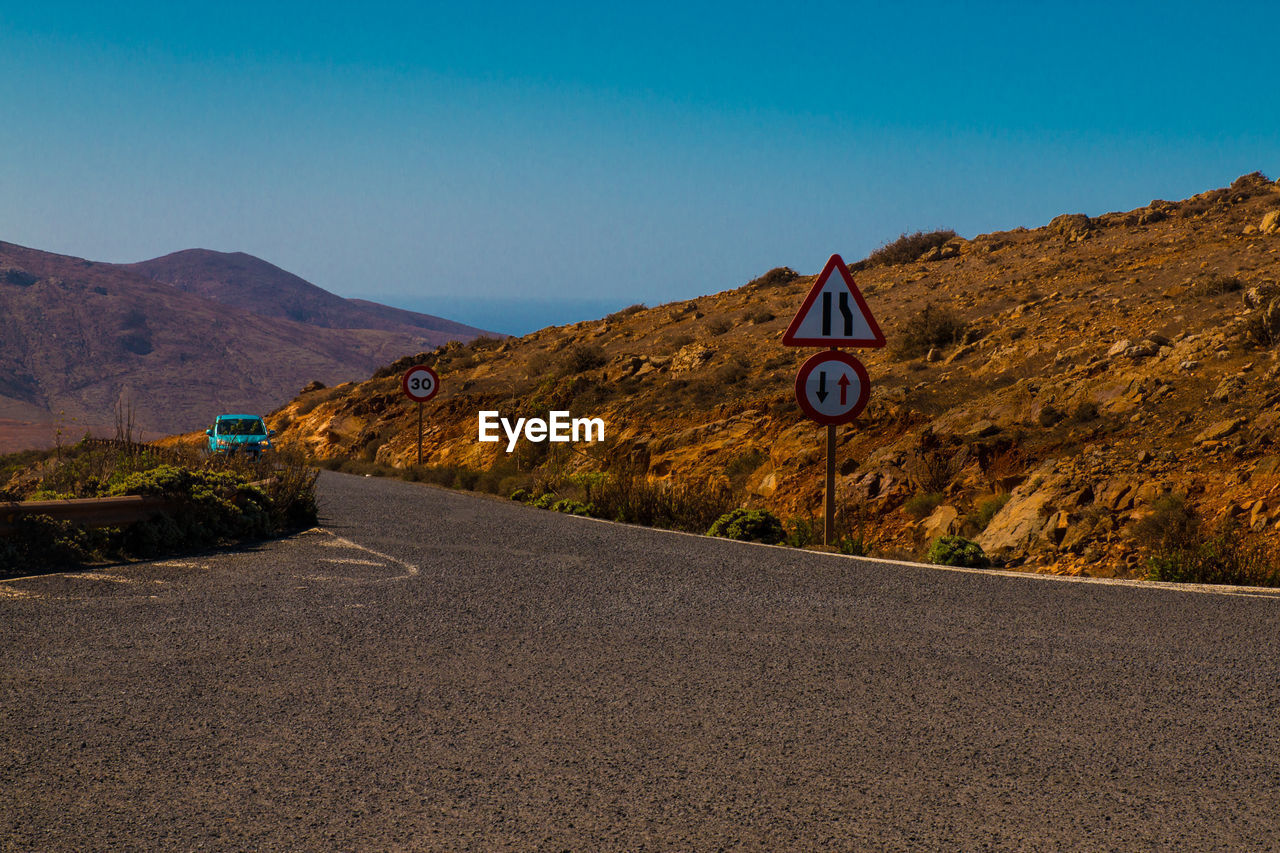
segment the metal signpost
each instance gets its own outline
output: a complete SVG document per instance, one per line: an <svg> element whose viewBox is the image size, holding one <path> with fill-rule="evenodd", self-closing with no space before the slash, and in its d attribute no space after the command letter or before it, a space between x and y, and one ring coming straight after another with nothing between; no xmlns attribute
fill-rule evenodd
<svg viewBox="0 0 1280 853"><path fill-rule="evenodd" d="M870 381L863 363L836 347L884 347L886 340L840 255L832 254L782 338L785 346L828 347L829 351L815 354L802 365L796 379L796 396L801 409L813 420L826 426L827 452L824 503L824 546L832 546L835 520L835 471L836 425L853 421L866 405L870 395Z"/></svg>
<svg viewBox="0 0 1280 853"><path fill-rule="evenodd" d="M438 376L432 368L427 366L415 366L406 371L402 378L402 389L404 394L418 404L417 461L418 466L422 464L422 434L423 430L422 411L422 404L433 397L438 392L440 383Z"/></svg>

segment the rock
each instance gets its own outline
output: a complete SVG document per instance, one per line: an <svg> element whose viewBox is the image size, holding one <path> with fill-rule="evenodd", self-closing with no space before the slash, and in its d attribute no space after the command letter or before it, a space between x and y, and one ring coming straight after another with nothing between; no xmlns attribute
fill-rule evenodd
<svg viewBox="0 0 1280 853"><path fill-rule="evenodd" d="M1194 370L1199 367L1200 363L1195 360L1185 360L1178 365L1180 370L1189 372Z"/></svg>
<svg viewBox="0 0 1280 853"><path fill-rule="evenodd" d="M1259 231L1264 234L1270 234L1280 230L1280 210L1273 210L1265 214L1259 226Z"/></svg>
<svg viewBox="0 0 1280 853"><path fill-rule="evenodd" d="M1216 441L1220 441L1233 434L1248 421L1243 416L1216 422L1208 427L1196 436L1194 440L1194 444L1202 444Z"/></svg>
<svg viewBox="0 0 1280 853"><path fill-rule="evenodd" d="M1211 395L1210 399L1215 402L1226 402L1239 394L1243 386L1243 382L1237 377L1232 376L1222 380Z"/></svg>
<svg viewBox="0 0 1280 853"><path fill-rule="evenodd" d="M855 481L852 488L852 494L856 497L865 500L869 500L879 496L881 489L881 474L877 471L869 471Z"/></svg>
<svg viewBox="0 0 1280 853"><path fill-rule="evenodd" d="M1127 357L1135 359L1150 357L1155 355L1159 352L1160 345L1154 341L1149 339L1144 340L1133 346L1125 350L1124 353Z"/></svg>
<svg viewBox="0 0 1280 853"><path fill-rule="evenodd" d="M1094 524L1086 522L1081 522L1068 526L1059 544L1062 550L1080 554L1094 530Z"/></svg>
<svg viewBox="0 0 1280 853"><path fill-rule="evenodd" d="M1106 355L1110 358L1118 356L1122 354L1130 347L1131 343L1128 339L1123 339L1117 341L1111 346Z"/></svg>
<svg viewBox="0 0 1280 853"><path fill-rule="evenodd" d="M326 386L318 380L313 380L301 389L300 393L304 394L324 389Z"/></svg>
<svg viewBox="0 0 1280 853"><path fill-rule="evenodd" d="M1004 558L1021 555L1034 543L1045 539L1047 518L1054 499L1070 490L1069 479L1056 472L1057 461L1050 459L1039 466L1024 483L1013 491L1008 502L992 519L984 531L977 536L976 540L988 554L998 555ZM1058 519L1054 518L1054 535L1056 535Z"/></svg>
<svg viewBox="0 0 1280 853"><path fill-rule="evenodd" d="M697 343L684 346L672 356L670 371L672 375L690 372L697 369L711 359L716 351L706 346Z"/></svg>
<svg viewBox="0 0 1280 853"><path fill-rule="evenodd" d="M1250 476L1250 480L1271 478L1280 473L1280 456L1275 455L1271 455L1262 458L1257 461Z"/></svg>
<svg viewBox="0 0 1280 853"><path fill-rule="evenodd" d="M953 352L944 360L943 364L948 365L972 353L976 348L976 343L969 343L960 347Z"/></svg>
<svg viewBox="0 0 1280 853"><path fill-rule="evenodd" d="M1095 223L1087 215L1079 213L1075 214L1064 214L1054 218L1049 224L1049 229L1065 238L1069 242L1075 242L1087 238L1095 229Z"/></svg>
<svg viewBox="0 0 1280 853"><path fill-rule="evenodd" d="M980 420L964 433L964 438L975 440L991 436L997 434L1001 431L999 426L988 420Z"/></svg>
<svg viewBox="0 0 1280 853"><path fill-rule="evenodd" d="M954 506L942 505L937 507L931 515L920 523L920 528L926 541L931 541L942 536L951 535L958 529L959 513Z"/></svg>
<svg viewBox="0 0 1280 853"><path fill-rule="evenodd" d="M931 347L927 353L925 359L926 362L935 363L941 360L941 355L936 347Z"/></svg>

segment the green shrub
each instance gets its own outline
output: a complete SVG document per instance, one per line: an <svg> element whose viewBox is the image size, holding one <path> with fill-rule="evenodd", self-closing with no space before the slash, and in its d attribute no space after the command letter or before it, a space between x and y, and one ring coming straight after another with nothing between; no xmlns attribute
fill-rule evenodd
<svg viewBox="0 0 1280 853"><path fill-rule="evenodd" d="M935 492L931 493L918 494L908 499L903 506L905 512L918 520L922 519L930 515L944 501L945 497L942 493Z"/></svg>
<svg viewBox="0 0 1280 853"><path fill-rule="evenodd" d="M807 518L793 517L786 522L786 533L784 543L791 547L802 548L815 543L821 540L821 530L819 525L815 523L813 519Z"/></svg>
<svg viewBox="0 0 1280 853"><path fill-rule="evenodd" d="M707 531L707 535L743 541L761 542L767 544L777 544L785 538L785 532L779 519L767 510L753 510L739 508L726 513L716 520Z"/></svg>
<svg viewBox="0 0 1280 853"><path fill-rule="evenodd" d="M532 506L542 509L550 509L559 497L553 492L545 492L532 501Z"/></svg>
<svg viewBox="0 0 1280 853"><path fill-rule="evenodd" d="M989 563L981 546L971 540L958 536L945 536L939 538L932 543L926 554L925 560L932 564L968 567L985 567Z"/></svg>
<svg viewBox="0 0 1280 853"><path fill-rule="evenodd" d="M511 500L521 502L527 502L530 498L530 493L528 489L521 487L511 492L510 497Z"/></svg>
<svg viewBox="0 0 1280 853"><path fill-rule="evenodd" d="M52 567L69 567L93 560L159 556L245 541L254 541L312 525L316 522L315 483L317 472L304 464L301 456L284 453L270 460L210 458L201 461L198 467L156 461L152 450L121 452L118 447L88 446L71 450L49 473L50 478L74 485L81 496L151 495L171 498L174 508L132 525L87 529L37 516L20 518L17 533L0 541L0 571L29 570ZM91 487L97 494L83 495Z"/></svg>
<svg viewBox="0 0 1280 853"><path fill-rule="evenodd" d="M975 510L966 516L963 523L964 530L969 531L976 535L985 529L994 517L1008 502L1010 498L1010 493L1003 493L980 502Z"/></svg>
<svg viewBox="0 0 1280 853"><path fill-rule="evenodd" d="M837 548L840 554L854 556L866 556L870 551L869 544L860 536L841 536L837 543Z"/></svg>
<svg viewBox="0 0 1280 853"><path fill-rule="evenodd" d="M1186 583L1217 584L1274 587L1280 586L1280 567L1277 563L1275 553L1263 543L1243 536L1239 531L1224 531L1210 540L1187 547L1162 548L1148 558L1147 580Z"/></svg>
<svg viewBox="0 0 1280 853"><path fill-rule="evenodd" d="M623 466L606 473L605 477L584 484L585 502L594 507L594 516L621 522L700 533L704 532L719 516L733 508L736 501L730 486L717 480L709 483L655 481L644 474L640 468Z"/></svg>
<svg viewBox="0 0 1280 853"><path fill-rule="evenodd" d="M551 509L557 512L576 515L591 515L591 508L579 501L569 498L564 498L552 505Z"/></svg>

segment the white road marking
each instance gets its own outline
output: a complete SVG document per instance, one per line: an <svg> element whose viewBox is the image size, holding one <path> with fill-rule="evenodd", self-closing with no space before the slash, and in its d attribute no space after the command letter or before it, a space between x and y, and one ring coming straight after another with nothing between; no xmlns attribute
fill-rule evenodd
<svg viewBox="0 0 1280 853"><path fill-rule="evenodd" d="M329 530L321 527L316 527L306 531L301 535L318 534L330 537L329 541L321 542L322 546L333 547L344 547L358 550L403 568L405 575L394 578L387 578L382 580L396 580L419 575L419 567L389 555L356 543ZM326 558L324 562L347 563L361 565L386 565L372 562L339 558L334 559Z"/></svg>

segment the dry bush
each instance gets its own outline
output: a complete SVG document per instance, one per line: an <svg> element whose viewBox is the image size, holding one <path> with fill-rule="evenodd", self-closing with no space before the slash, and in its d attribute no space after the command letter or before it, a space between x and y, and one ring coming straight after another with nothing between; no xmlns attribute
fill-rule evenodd
<svg viewBox="0 0 1280 853"><path fill-rule="evenodd" d="M799 274L794 270L788 267L779 267L770 270L761 276L749 282L747 286L759 289L765 289L783 286L792 282L799 278Z"/></svg>
<svg viewBox="0 0 1280 853"><path fill-rule="evenodd" d="M918 493L929 494L945 492L968 462L969 452L967 447L954 445L926 429L921 435L917 444L907 454L904 470Z"/></svg>
<svg viewBox="0 0 1280 853"><path fill-rule="evenodd" d="M928 303L918 313L901 325L894 350L899 357L909 358L924 355L931 348L948 346L963 340L968 330L968 324L957 315L951 308Z"/></svg>
<svg viewBox="0 0 1280 853"><path fill-rule="evenodd" d="M610 314L605 317L605 321L609 323L618 321L628 316L647 310L647 306L642 303L637 303Z"/></svg>
<svg viewBox="0 0 1280 853"><path fill-rule="evenodd" d="M563 355L560 362L561 372L566 375L573 375L604 366L607 362L607 357L603 349L597 346L581 344L577 344L568 348Z"/></svg>
<svg viewBox="0 0 1280 853"><path fill-rule="evenodd" d="M880 265L896 265L914 262L927 252L944 245L957 237L957 233L950 229L927 232L919 231L912 234L904 234L874 251L857 266L864 268Z"/></svg>

